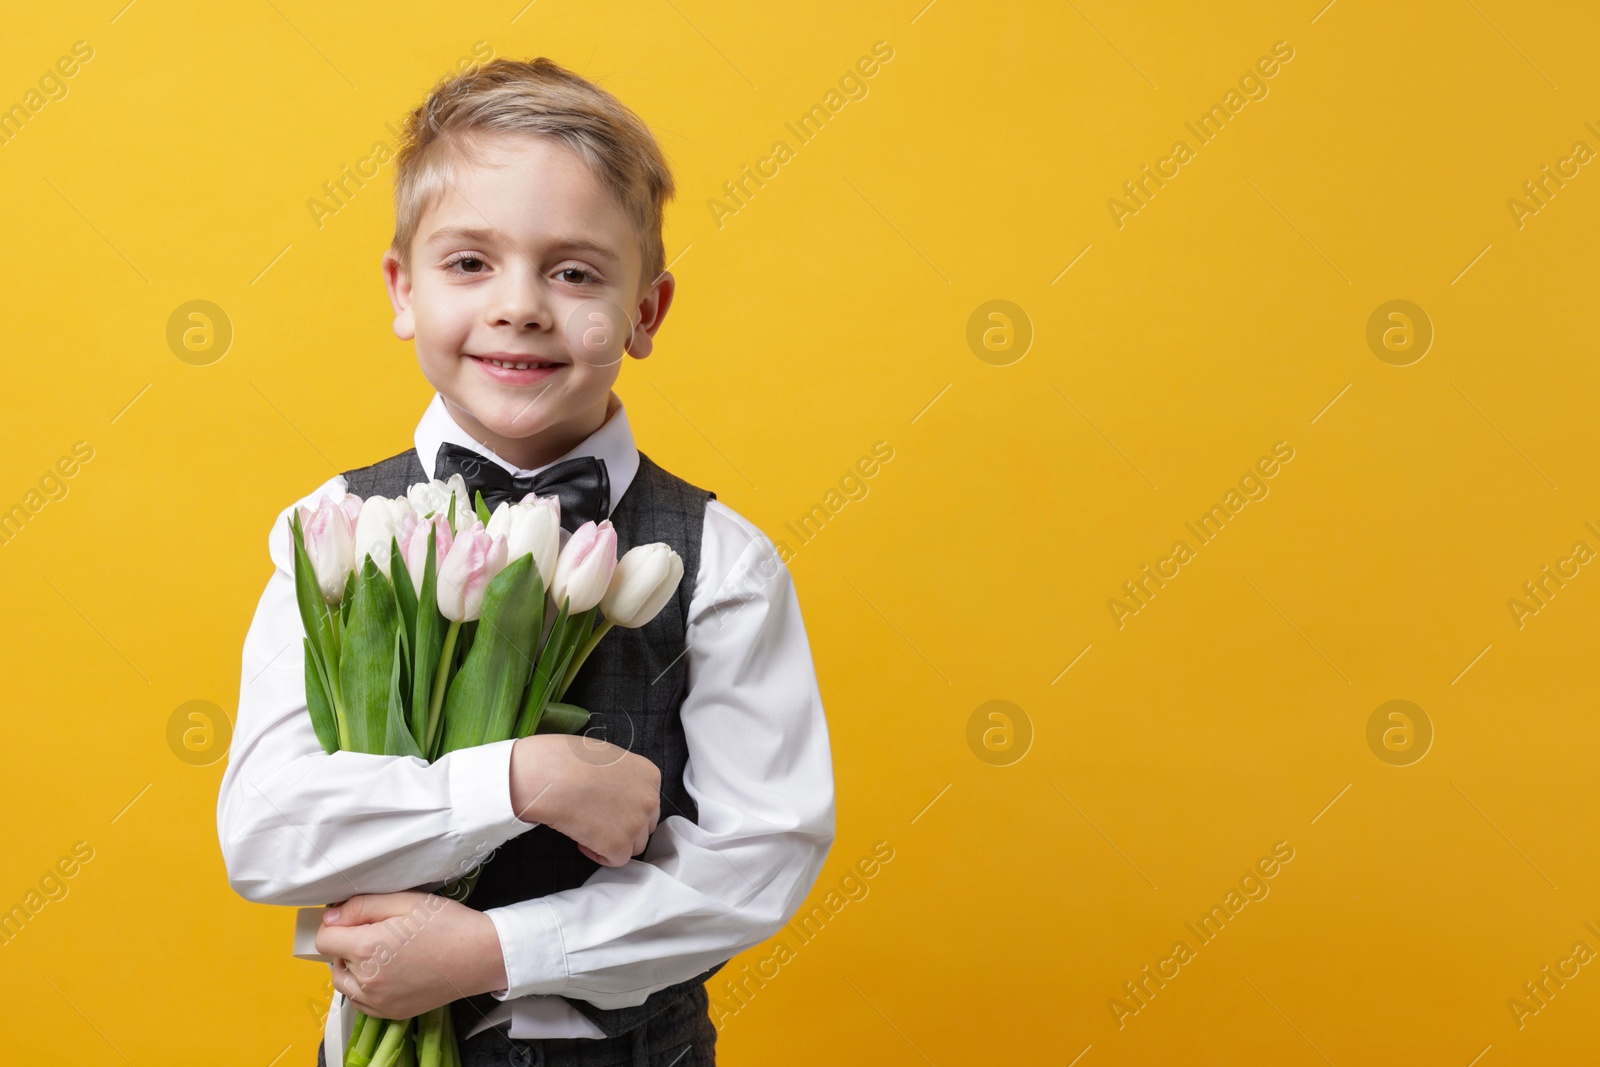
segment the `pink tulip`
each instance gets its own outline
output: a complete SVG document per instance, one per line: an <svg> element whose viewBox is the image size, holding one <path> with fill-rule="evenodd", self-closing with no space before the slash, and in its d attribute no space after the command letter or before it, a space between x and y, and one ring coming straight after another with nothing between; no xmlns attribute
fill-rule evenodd
<svg viewBox="0 0 1600 1067"><path fill-rule="evenodd" d="M430 519L419 519L410 533L409 539L401 545L415 593L420 596L426 562L426 549L430 529L435 530L435 561L436 581L443 562L452 547L453 535L449 524L444 514L436 514Z"/></svg>
<svg viewBox="0 0 1600 1067"><path fill-rule="evenodd" d="M508 544L504 535L489 535L481 522L475 521L457 532L449 553L439 567L437 590L437 604L442 615L453 622L468 622L479 618L485 590L490 581L507 564Z"/></svg>
<svg viewBox="0 0 1600 1067"><path fill-rule="evenodd" d="M354 569L353 532L348 503L335 503L326 496L319 499L315 512L301 505L298 509L305 547L324 600L332 606L341 602L348 576ZM358 514L360 499L348 496L345 500L355 499Z"/></svg>
<svg viewBox="0 0 1600 1067"><path fill-rule="evenodd" d="M561 550L551 583L551 591L554 602L559 609L564 600L569 602L568 612L574 615L595 607L605 594L617 563L617 533L609 520L586 522L575 531Z"/></svg>

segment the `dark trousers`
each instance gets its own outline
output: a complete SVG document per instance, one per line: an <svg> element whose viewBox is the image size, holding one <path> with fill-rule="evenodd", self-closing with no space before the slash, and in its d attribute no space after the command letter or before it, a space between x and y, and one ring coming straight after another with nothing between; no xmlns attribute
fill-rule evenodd
<svg viewBox="0 0 1600 1067"><path fill-rule="evenodd" d="M694 986L690 994L675 1001L642 1026L616 1037L595 1039L572 1038L511 1039L506 1026L491 1027L469 1039L461 1039L478 1018L462 1000L452 1005L463 1067L685 1067L714 1067L717 1032L709 1013L707 994L703 986ZM328 1067L324 1049L319 1045L318 1067Z"/></svg>

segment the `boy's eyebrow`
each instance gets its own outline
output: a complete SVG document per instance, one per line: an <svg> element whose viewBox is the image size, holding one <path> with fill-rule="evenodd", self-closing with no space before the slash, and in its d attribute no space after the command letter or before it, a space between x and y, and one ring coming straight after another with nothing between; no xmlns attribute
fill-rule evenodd
<svg viewBox="0 0 1600 1067"><path fill-rule="evenodd" d="M497 230L473 227L447 226L434 231L427 239L428 243L448 239L463 240L475 243L490 244L495 242L502 236ZM552 242L552 247L557 248L591 252L607 259L616 259L615 254L606 246L579 236L556 237Z"/></svg>

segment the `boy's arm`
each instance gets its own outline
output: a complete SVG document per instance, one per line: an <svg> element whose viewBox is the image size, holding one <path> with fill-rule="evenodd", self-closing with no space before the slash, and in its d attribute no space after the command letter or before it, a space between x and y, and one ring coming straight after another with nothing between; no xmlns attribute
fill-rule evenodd
<svg viewBox="0 0 1600 1067"><path fill-rule="evenodd" d="M432 764L416 758L345 752L325 753L311 723L305 702L303 629L295 599L287 508L269 533L268 546L275 569L265 588L244 643L237 721L218 798L218 834L230 886L244 898L266 904L313 905L341 901L357 893L398 891L438 884L466 872L501 844L535 825L519 818L511 807L511 740L450 753ZM342 476L335 477L300 502L311 507L324 493L337 501L346 493Z"/></svg>
<svg viewBox="0 0 1600 1067"><path fill-rule="evenodd" d="M558 992L606 1008L638 1005L653 991L690 978L773 935L788 921L814 883L834 837L834 796L828 732L795 589L770 540L756 527L714 499L709 504L687 635L689 686L680 712L690 752L684 781L699 810L699 824L666 809L646 851L624 866L599 868L581 887L487 911L499 934L509 986L497 999Z"/></svg>

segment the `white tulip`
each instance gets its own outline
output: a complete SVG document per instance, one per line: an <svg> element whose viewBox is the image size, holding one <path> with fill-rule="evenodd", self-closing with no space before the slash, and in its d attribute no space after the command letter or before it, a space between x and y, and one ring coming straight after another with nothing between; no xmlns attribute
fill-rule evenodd
<svg viewBox="0 0 1600 1067"><path fill-rule="evenodd" d="M560 504L558 496L538 497L530 493L522 503L503 502L495 510L486 526L487 533L506 537L508 545L508 562L514 562L527 554L532 553L544 589L548 590L553 578L560 546Z"/></svg>
<svg viewBox="0 0 1600 1067"><path fill-rule="evenodd" d="M421 519L431 513L448 514L452 495L457 499L455 511L458 527L463 514L472 512L471 497L460 473L451 474L449 481L434 480L412 485L407 491L407 500Z"/></svg>
<svg viewBox="0 0 1600 1067"><path fill-rule="evenodd" d="M354 554L356 570L362 568L369 554L385 577L391 577L391 543L397 541L403 550L418 519L407 498L373 497L365 499L354 529Z"/></svg>
<svg viewBox="0 0 1600 1067"><path fill-rule="evenodd" d="M407 489L407 500L420 517L426 517L441 510L441 504L448 504L448 492L443 482L436 480L429 482L419 482L412 485Z"/></svg>
<svg viewBox="0 0 1600 1067"><path fill-rule="evenodd" d="M618 562L607 590L599 603L604 619L618 626L631 629L641 627L653 619L677 590L684 573L684 565L680 556L666 543L654 543L634 547L624 554Z"/></svg>

